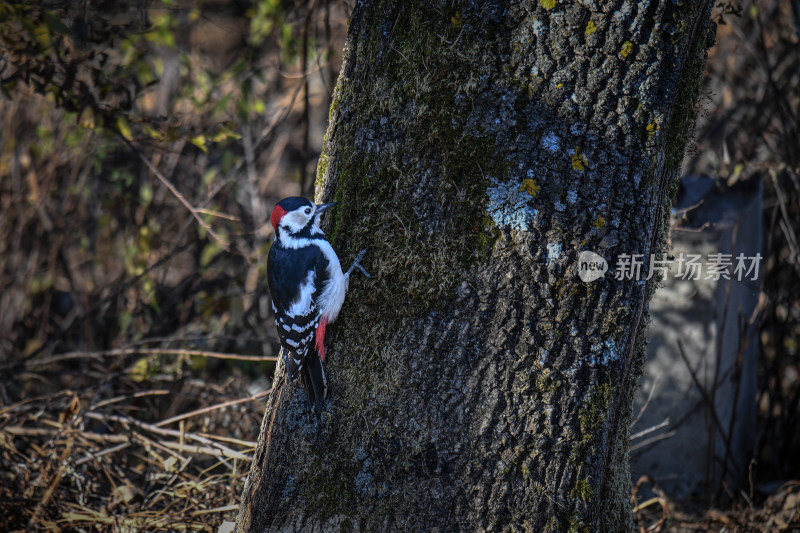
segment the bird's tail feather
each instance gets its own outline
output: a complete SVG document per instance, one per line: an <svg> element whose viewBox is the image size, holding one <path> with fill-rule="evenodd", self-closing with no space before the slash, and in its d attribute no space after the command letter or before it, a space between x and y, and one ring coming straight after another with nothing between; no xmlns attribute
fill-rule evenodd
<svg viewBox="0 0 800 533"><path fill-rule="evenodd" d="M310 412L315 403L315 397L308 365L303 365L301 368L301 372L302 380L307 402L309 412Z"/></svg>
<svg viewBox="0 0 800 533"><path fill-rule="evenodd" d="M309 403L309 407L313 405L316 416L320 416L324 401L327 395L327 381L322 363L316 354L313 354L307 358L302 368L304 386Z"/></svg>

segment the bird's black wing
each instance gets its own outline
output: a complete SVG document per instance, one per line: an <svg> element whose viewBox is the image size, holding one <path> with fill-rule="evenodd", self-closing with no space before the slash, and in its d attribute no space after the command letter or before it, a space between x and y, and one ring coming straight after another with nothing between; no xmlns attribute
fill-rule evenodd
<svg viewBox="0 0 800 533"><path fill-rule="evenodd" d="M269 253L267 273L276 325L283 350L284 359L289 379L294 380L303 372L304 384L310 401L314 403L318 413L321 408L321 402L325 398L327 387L324 371L314 348L315 334L320 318L318 303L322 290L327 281L327 259L317 246L312 245L296 249L286 248L275 243Z"/></svg>

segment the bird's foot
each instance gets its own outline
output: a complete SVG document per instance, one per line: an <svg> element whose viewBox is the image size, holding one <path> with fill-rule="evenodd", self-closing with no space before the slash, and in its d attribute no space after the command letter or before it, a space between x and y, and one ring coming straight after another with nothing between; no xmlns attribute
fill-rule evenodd
<svg viewBox="0 0 800 533"><path fill-rule="evenodd" d="M366 248L359 252L354 261L347 271L345 275L349 277L349 276L354 269L356 269L362 273L363 275L369 279L373 278L363 267L360 263L361 260L367 251L367 248Z"/></svg>

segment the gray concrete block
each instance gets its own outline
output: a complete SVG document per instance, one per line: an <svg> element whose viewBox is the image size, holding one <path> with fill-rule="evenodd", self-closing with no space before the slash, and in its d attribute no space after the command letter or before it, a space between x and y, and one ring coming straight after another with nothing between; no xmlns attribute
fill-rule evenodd
<svg viewBox="0 0 800 533"><path fill-rule="evenodd" d="M672 231L670 273L650 304L651 325L648 335L648 359L635 402L634 416L647 404L632 430L631 454L633 479L649 474L671 497L680 499L701 496L724 496L723 480L729 491L746 490L748 486L748 465L754 451L756 432L756 392L757 327L754 320L763 260L758 259L762 251L761 181L748 182L732 190L715 187L711 178L690 177L683 180ZM701 271L688 277L690 258L700 255ZM758 273L744 270L757 262Z"/></svg>

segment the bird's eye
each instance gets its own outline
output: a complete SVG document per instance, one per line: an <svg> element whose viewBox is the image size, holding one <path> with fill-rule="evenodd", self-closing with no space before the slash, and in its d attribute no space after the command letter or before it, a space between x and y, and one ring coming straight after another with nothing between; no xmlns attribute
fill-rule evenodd
<svg viewBox="0 0 800 533"><path fill-rule="evenodd" d="M304 211L306 215L309 215L311 212L312 211L310 207L306 207Z"/></svg>

